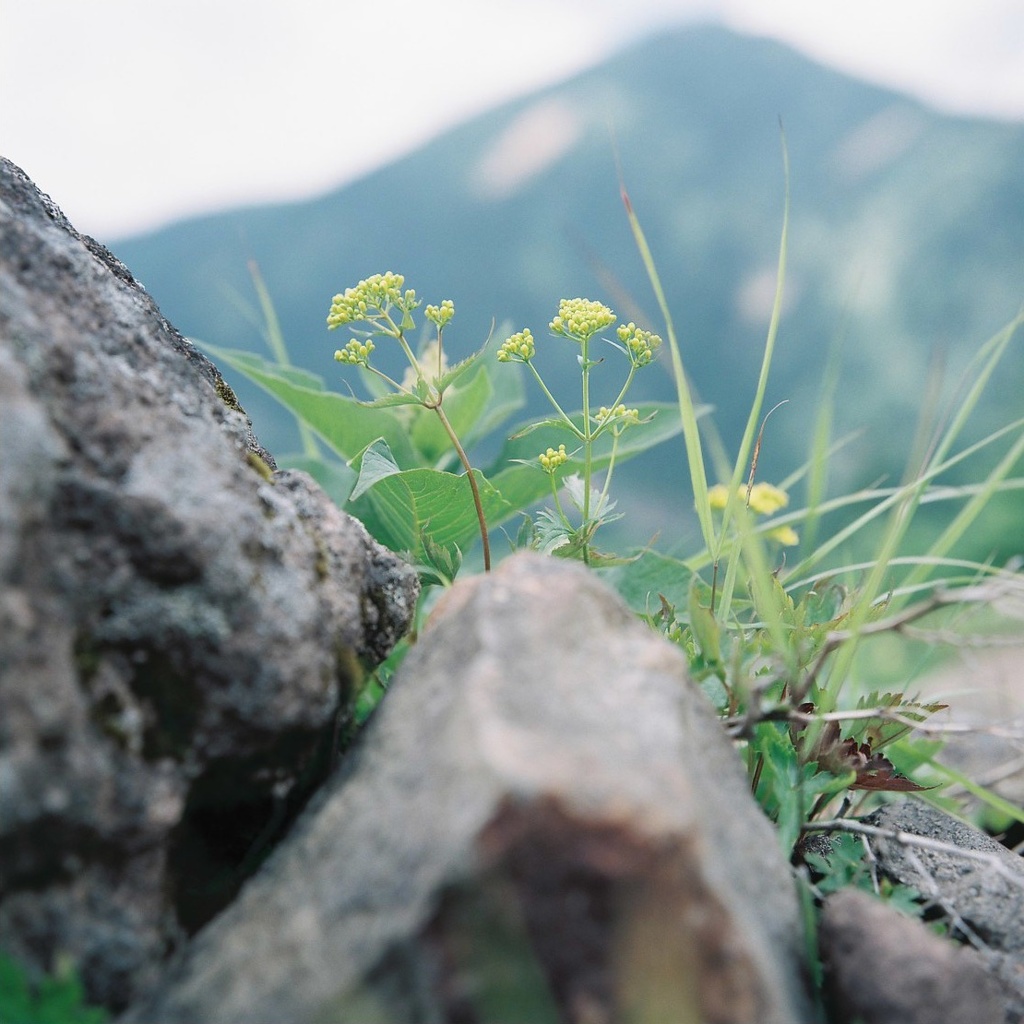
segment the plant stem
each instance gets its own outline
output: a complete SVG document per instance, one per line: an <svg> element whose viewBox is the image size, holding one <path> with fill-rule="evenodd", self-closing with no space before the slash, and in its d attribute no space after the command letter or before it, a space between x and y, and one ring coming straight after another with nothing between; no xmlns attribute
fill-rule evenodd
<svg viewBox="0 0 1024 1024"><path fill-rule="evenodd" d="M480 530L483 552L484 571L490 571L491 561L489 537L479 489L469 459L444 411L439 402L433 407L449 437L467 474L477 514Z"/></svg>
<svg viewBox="0 0 1024 1024"><path fill-rule="evenodd" d="M584 464L584 488L582 514L583 522L583 535L587 537L587 530L590 518L590 493L592 470L592 430L589 400L589 375L590 371L589 350L589 339L584 338L581 342L582 388ZM582 547L583 562L590 565L589 542L585 540Z"/></svg>
<svg viewBox="0 0 1024 1024"><path fill-rule="evenodd" d="M526 365L533 374L543 392L559 415L565 422L568 427L580 440L584 440L584 435L574 424L568 414L564 411L545 384L539 373L530 361L526 361Z"/></svg>

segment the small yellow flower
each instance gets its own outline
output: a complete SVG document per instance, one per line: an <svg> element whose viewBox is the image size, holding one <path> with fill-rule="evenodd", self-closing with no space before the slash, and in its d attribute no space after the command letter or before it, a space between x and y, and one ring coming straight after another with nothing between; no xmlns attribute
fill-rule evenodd
<svg viewBox="0 0 1024 1024"><path fill-rule="evenodd" d="M556 469L566 462L568 458L565 445L561 443L557 450L548 446L546 451L538 456L538 460L545 471L550 474L554 473Z"/></svg>
<svg viewBox="0 0 1024 1024"><path fill-rule="evenodd" d="M627 408L624 404L621 403L611 410L602 405L599 409L595 417L599 425L611 420L619 420L626 424L634 424L639 422L639 410Z"/></svg>
<svg viewBox="0 0 1024 1024"><path fill-rule="evenodd" d="M751 488L749 498L749 509L756 514L772 514L787 506L789 502L788 494L779 488L767 483L756 483ZM716 484L708 490L710 507L714 510L724 510L728 502L728 489L726 485ZM747 488L741 485L737 490L737 495L741 503L747 504Z"/></svg>
<svg viewBox="0 0 1024 1024"><path fill-rule="evenodd" d="M787 506L789 502L788 494L779 488L767 483L755 483L750 491L749 500L749 509L758 514L772 514ZM745 500L747 494L744 488L743 496Z"/></svg>
<svg viewBox="0 0 1024 1024"><path fill-rule="evenodd" d="M404 277L389 271L384 274L373 275L333 297L327 323L329 329L334 329L345 324L356 322L383 311L391 305L401 302ZM405 294L408 301L414 301L415 293L410 291Z"/></svg>
<svg viewBox="0 0 1024 1024"><path fill-rule="evenodd" d="M635 323L631 323L618 327L617 332L618 339L625 347L632 363L638 368L648 365L652 361L655 352L662 343L662 339L657 335L636 327Z"/></svg>
<svg viewBox="0 0 1024 1024"><path fill-rule="evenodd" d="M450 322L454 315L454 306L453 301L449 299L444 299L439 307L434 305L427 305L424 312L426 319L435 324L441 330Z"/></svg>
<svg viewBox="0 0 1024 1024"><path fill-rule="evenodd" d="M717 484L708 489L708 497L711 510L723 511L728 503L728 488L722 484Z"/></svg>
<svg viewBox="0 0 1024 1024"><path fill-rule="evenodd" d="M588 340L597 333L614 323L615 315L611 309L599 302L582 298L564 299L560 301L558 315L550 322L549 327L552 333L580 342Z"/></svg>
<svg viewBox="0 0 1024 1024"><path fill-rule="evenodd" d="M501 345L497 353L497 359L501 362L527 362L535 356L535 343L531 332L528 328L514 334Z"/></svg>
<svg viewBox="0 0 1024 1024"><path fill-rule="evenodd" d="M768 532L766 535L768 539L773 540L784 546L796 546L799 542L799 536L793 528L788 526L780 526Z"/></svg>
<svg viewBox="0 0 1024 1024"><path fill-rule="evenodd" d="M353 339L342 349L336 350L334 357L336 361L348 364L367 366L370 354L376 348L371 340L361 341Z"/></svg>

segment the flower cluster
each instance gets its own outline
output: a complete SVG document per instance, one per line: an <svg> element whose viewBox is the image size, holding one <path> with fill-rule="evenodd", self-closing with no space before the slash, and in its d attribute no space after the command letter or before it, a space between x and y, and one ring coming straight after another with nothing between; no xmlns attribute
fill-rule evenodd
<svg viewBox="0 0 1024 1024"><path fill-rule="evenodd" d="M602 330L614 323L616 317L611 309L599 302L581 298L565 299L560 301L558 315L548 324L552 333L580 342L588 340Z"/></svg>
<svg viewBox="0 0 1024 1024"><path fill-rule="evenodd" d="M424 311L424 316L440 330L441 330L450 322L454 315L454 305L452 299L444 299L439 307L435 305L427 305Z"/></svg>
<svg viewBox="0 0 1024 1024"><path fill-rule="evenodd" d="M599 424L603 424L611 420L619 420L624 424L635 424L639 423L639 410L635 408L631 409L627 408L624 404L621 403L612 409L602 406L599 408L595 418Z"/></svg>
<svg viewBox="0 0 1024 1024"><path fill-rule="evenodd" d="M404 276L389 271L384 274L375 274L333 297L327 324L329 329L370 318L385 311L391 306L404 302L410 309L415 303L415 291L409 290L403 295Z"/></svg>
<svg viewBox="0 0 1024 1024"><path fill-rule="evenodd" d="M568 457L565 444L560 444L557 450L549 446L546 451L538 456L539 461L543 469L549 474L553 474L557 468L567 461Z"/></svg>
<svg viewBox="0 0 1024 1024"><path fill-rule="evenodd" d="M624 345L633 365L639 368L648 365L652 360L655 352L662 343L662 339L656 334L636 327L635 323L631 322L621 326L617 330L617 336L620 342Z"/></svg>
<svg viewBox="0 0 1024 1024"><path fill-rule="evenodd" d="M534 339L529 328L514 334L501 345L496 355L499 362L528 362L536 353Z"/></svg>
<svg viewBox="0 0 1024 1024"><path fill-rule="evenodd" d="M751 487L748 504L747 491L745 486L738 487L737 494L741 502L748 505L749 509L757 514L771 514L780 510L788 505L789 498L786 492L771 484L758 482ZM728 502L728 488L721 483L709 488L708 495L711 508L717 510L723 510Z"/></svg>
<svg viewBox="0 0 1024 1024"><path fill-rule="evenodd" d="M370 354L376 348L371 340L361 341L353 339L342 349L336 350L334 356L336 361L347 364L367 366Z"/></svg>
<svg viewBox="0 0 1024 1024"><path fill-rule="evenodd" d="M759 515L771 515L786 507L789 502L789 496L785 491L771 484L758 482L751 487L748 499L746 486L740 486L737 490L737 496L740 502L746 504L751 511ZM770 531L764 536L786 546L793 546L800 542L796 530L784 525ZM711 508L719 511L725 509L729 499L729 491L726 485L718 484L708 489L708 497Z"/></svg>

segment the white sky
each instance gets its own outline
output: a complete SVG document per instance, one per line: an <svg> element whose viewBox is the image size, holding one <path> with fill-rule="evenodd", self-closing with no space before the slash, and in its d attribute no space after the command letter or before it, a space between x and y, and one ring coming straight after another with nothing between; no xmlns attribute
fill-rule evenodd
<svg viewBox="0 0 1024 1024"><path fill-rule="evenodd" d="M459 121L529 90L569 76L658 25L701 18L784 40L817 59L870 80L908 91L943 109L1024 120L1024 2L1016 0L361 0L0 0L0 152L18 164L62 207L77 227L106 241L187 215L240 204L298 198L337 186L414 148Z"/></svg>

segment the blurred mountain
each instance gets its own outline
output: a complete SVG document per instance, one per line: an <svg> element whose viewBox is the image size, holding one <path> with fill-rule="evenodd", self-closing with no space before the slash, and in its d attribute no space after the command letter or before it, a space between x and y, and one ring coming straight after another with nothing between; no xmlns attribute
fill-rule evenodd
<svg viewBox="0 0 1024 1024"><path fill-rule="evenodd" d="M331 357L347 336L324 328L331 295L375 272L394 269L429 303L452 297L458 312L445 340L456 357L478 347L495 323L543 337L560 298L581 295L606 301L623 317L665 333L619 197L620 172L648 237L668 296L689 373L731 451L740 437L758 374L774 291L784 198L779 120L784 126L791 168L791 212L786 299L766 407L789 400L768 422L759 476L778 480L806 459L830 350L841 357L834 430L864 432L834 460L833 483L843 489L902 474L929 376L941 369L947 395L954 393L969 359L984 341L1016 314L1024 297L1024 125L947 117L907 98L820 67L780 44L708 26L662 34L633 46L588 72L475 119L372 175L313 201L235 210L188 221L110 246L152 293L165 315L186 334L212 343L267 353L246 261L257 260L273 299L294 361L343 389L346 373ZM624 505L642 535L661 529L666 536L691 503L681 443L623 468ZM1019 342L989 389L974 435L1022 414L1023 362ZM274 403L228 373L265 444L277 452L296 447L291 420ZM339 153L404 116L397 110L340 110L333 126ZM576 368L564 342L550 341L537 360L552 388L576 391ZM673 397L666 357L639 379L633 399ZM620 381L608 359L609 391Z"/></svg>

